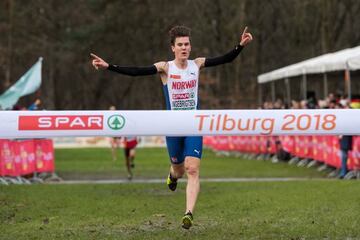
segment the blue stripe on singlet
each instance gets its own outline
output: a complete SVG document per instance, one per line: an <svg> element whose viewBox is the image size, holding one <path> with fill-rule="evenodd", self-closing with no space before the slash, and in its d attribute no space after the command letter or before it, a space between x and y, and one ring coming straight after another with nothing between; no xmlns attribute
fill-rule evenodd
<svg viewBox="0 0 360 240"><path fill-rule="evenodd" d="M169 98L168 85L166 84L167 85L163 85L163 90L165 98L166 108L167 110L171 110L170 100Z"/></svg>

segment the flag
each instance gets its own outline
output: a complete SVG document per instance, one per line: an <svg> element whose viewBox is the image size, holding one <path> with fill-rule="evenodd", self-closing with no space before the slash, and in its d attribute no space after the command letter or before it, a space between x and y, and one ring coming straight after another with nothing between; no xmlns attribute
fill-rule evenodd
<svg viewBox="0 0 360 240"><path fill-rule="evenodd" d="M25 74L13 85L4 93L0 96L0 108L3 109L11 109L17 102L20 97L33 93L40 87L41 83L41 73L42 61L42 57L39 58L39 59Z"/></svg>

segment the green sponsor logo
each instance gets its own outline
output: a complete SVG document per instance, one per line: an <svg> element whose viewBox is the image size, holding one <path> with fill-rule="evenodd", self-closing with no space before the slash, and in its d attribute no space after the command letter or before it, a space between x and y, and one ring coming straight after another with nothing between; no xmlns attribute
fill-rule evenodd
<svg viewBox="0 0 360 240"><path fill-rule="evenodd" d="M110 128L114 130L119 130L123 128L125 124L125 118L123 116L119 115L113 115L109 117L107 123L109 127Z"/></svg>

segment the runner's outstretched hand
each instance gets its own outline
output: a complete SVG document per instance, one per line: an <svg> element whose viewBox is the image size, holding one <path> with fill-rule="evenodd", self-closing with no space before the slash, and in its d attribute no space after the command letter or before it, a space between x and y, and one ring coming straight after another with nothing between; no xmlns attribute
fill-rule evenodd
<svg viewBox="0 0 360 240"><path fill-rule="evenodd" d="M245 27L244 31L243 32L240 40L240 44L241 46L245 46L253 40L253 38L250 32L249 34L247 31L248 27Z"/></svg>
<svg viewBox="0 0 360 240"><path fill-rule="evenodd" d="M102 69L107 69L109 66L109 64L103 60L103 59L92 53L90 53L90 55L93 59L92 60L92 64L94 67L94 68L98 70L99 68Z"/></svg>

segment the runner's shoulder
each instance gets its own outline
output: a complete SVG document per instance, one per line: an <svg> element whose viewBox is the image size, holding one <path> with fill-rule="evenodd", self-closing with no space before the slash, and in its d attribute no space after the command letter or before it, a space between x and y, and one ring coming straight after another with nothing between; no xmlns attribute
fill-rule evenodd
<svg viewBox="0 0 360 240"><path fill-rule="evenodd" d="M200 68L204 67L205 59L205 57L197 57L199 58L195 58L194 61L196 65Z"/></svg>
<svg viewBox="0 0 360 240"><path fill-rule="evenodd" d="M161 73L166 73L168 70L168 62L166 61L162 61L154 63L155 67L156 67L158 72Z"/></svg>

